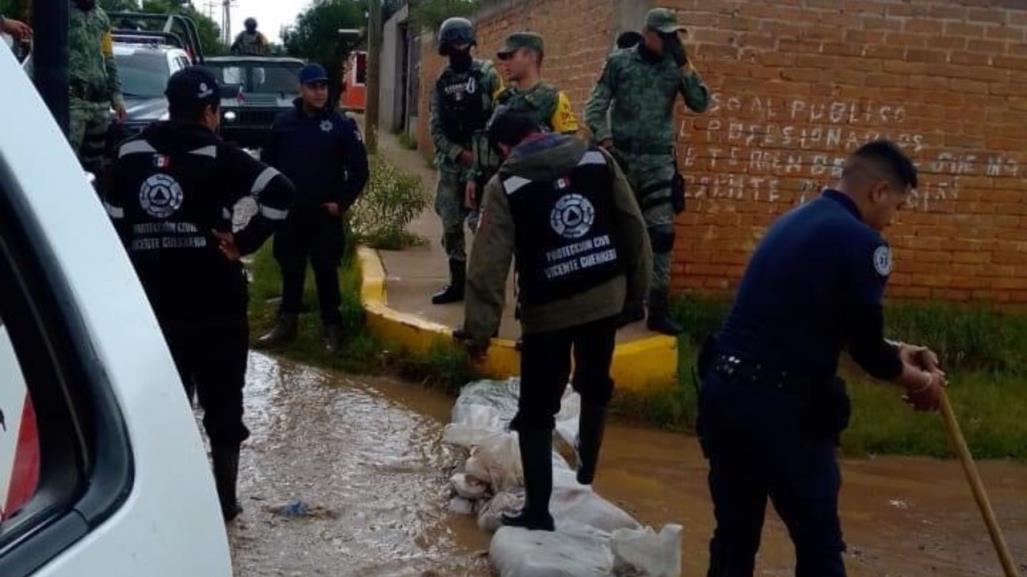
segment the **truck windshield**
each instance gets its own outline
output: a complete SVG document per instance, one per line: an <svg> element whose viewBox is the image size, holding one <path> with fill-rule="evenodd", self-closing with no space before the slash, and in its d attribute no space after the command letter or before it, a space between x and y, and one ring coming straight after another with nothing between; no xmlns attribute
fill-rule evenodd
<svg viewBox="0 0 1027 577"><path fill-rule="evenodd" d="M164 93L170 73L167 57L164 53L135 51L131 53L115 55L116 62L121 80L123 92L126 97L151 98L161 97Z"/></svg>
<svg viewBox="0 0 1027 577"><path fill-rule="evenodd" d="M262 94L279 94L294 95L299 93L299 83L298 79L299 71L302 65L297 63L249 62L208 62L208 67L213 70L221 83L229 85L241 85L245 93Z"/></svg>

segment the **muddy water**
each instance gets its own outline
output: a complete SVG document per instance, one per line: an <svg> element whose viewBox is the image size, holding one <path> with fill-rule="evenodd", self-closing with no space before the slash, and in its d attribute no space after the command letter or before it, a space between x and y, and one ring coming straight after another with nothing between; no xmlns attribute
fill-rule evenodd
<svg viewBox="0 0 1027 577"><path fill-rule="evenodd" d="M455 577L490 575L484 554L489 538L478 532L473 519L448 514L447 480L458 457L439 442L453 399L393 380L333 376L259 355L252 355L247 393L247 420L254 434L244 453L241 490L246 511L231 533L237 575L245 577L291 575ZM879 458L845 462L842 505L849 573L854 577L989 576L1002 574L957 463L923 459ZM706 468L693 437L614 425L609 429L597 486L599 492L648 524L681 523L685 528L683 547L686 576L704 575L713 514L705 481ZM981 464L982 473L1016 558L1027 563L1027 466L994 462ZM792 575L793 551L782 523L770 512L758 566L759 575ZM329 509L321 518L286 520L269 512L270 507L298 498Z"/></svg>
<svg viewBox="0 0 1027 577"><path fill-rule="evenodd" d="M468 518L453 518L446 512L448 476L458 459L440 442L443 419L414 410L384 394L390 383L341 378L252 354L247 389L247 422L253 433L243 452L240 476L240 494L245 513L230 531L236 575L243 577L329 575L335 577L377 577L482 576L490 574L483 553L489 543ZM286 519L271 513L271 508L299 499L324 510L318 517ZM432 406L438 399L409 397L411 404Z"/></svg>

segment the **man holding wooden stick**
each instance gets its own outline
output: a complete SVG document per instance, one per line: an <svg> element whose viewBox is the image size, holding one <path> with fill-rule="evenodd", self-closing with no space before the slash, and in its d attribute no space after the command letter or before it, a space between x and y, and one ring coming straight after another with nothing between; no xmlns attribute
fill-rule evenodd
<svg viewBox="0 0 1027 577"><path fill-rule="evenodd" d="M873 141L859 149L845 162L838 190L827 189L821 197L783 216L767 233L750 262L732 311L718 336L705 347L700 359L699 435L710 464L709 484L714 503L717 526L711 544L710 577L752 576L768 497L788 528L796 548L798 577L840 577L846 575L841 553L845 550L837 509L841 479L835 452L839 436L848 424L850 408L844 382L836 376L840 353L846 346L854 361L874 377L904 387L906 401L919 411L938 410L947 384L934 353L925 348L887 341L883 335L883 294L892 266L890 248L881 236L917 184L917 171L908 157L890 141Z"/></svg>

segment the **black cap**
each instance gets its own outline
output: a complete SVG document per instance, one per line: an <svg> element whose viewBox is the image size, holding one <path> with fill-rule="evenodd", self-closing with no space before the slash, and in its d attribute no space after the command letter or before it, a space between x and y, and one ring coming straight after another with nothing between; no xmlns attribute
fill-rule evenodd
<svg viewBox="0 0 1027 577"><path fill-rule="evenodd" d="M171 109L187 113L198 112L207 105L220 103L220 89L216 78L210 70L197 66L192 66L174 73L169 79L165 93Z"/></svg>
<svg viewBox="0 0 1027 577"><path fill-rule="evenodd" d="M486 128L490 141L495 145L501 144L513 147L519 144L524 138L533 133L541 131L541 129L533 114L527 111L514 109L505 104L497 107Z"/></svg>

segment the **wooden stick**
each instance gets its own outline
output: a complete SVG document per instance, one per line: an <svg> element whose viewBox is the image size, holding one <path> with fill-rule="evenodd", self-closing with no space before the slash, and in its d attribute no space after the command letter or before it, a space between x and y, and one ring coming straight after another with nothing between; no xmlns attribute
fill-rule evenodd
<svg viewBox="0 0 1027 577"><path fill-rule="evenodd" d="M1018 571L996 518L977 468L961 430L947 394L943 390L940 407L942 417L951 442L960 460L974 497L982 515L1004 571L1006 577L1019 577Z"/></svg>

